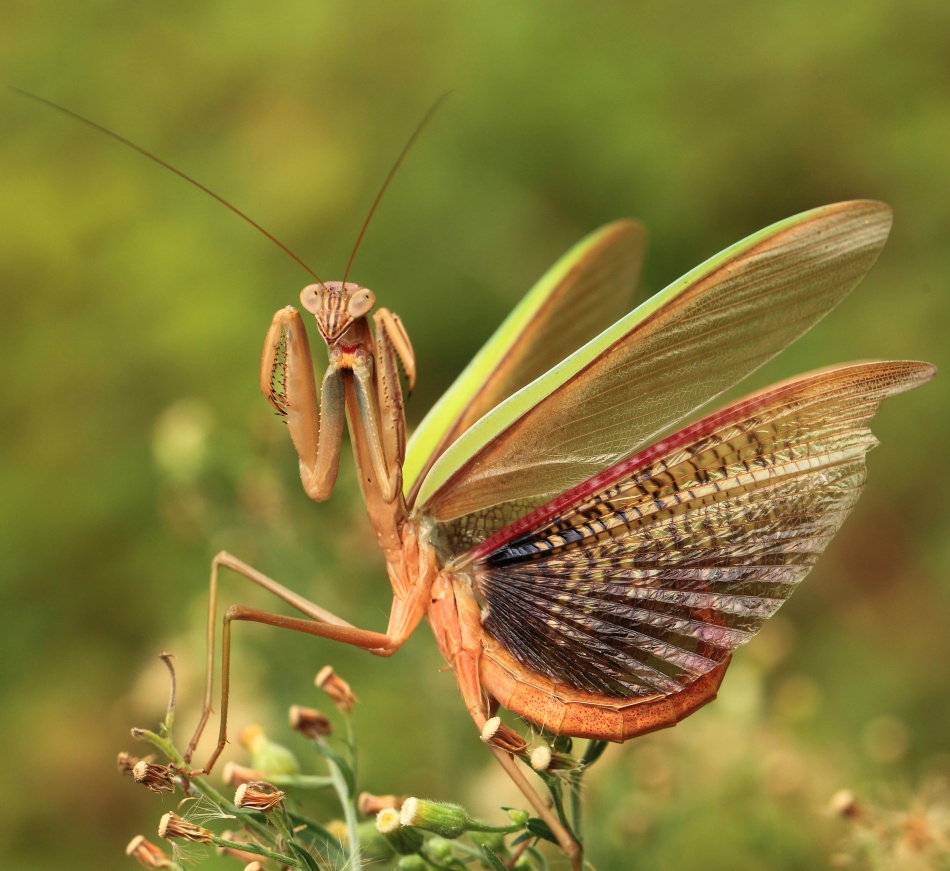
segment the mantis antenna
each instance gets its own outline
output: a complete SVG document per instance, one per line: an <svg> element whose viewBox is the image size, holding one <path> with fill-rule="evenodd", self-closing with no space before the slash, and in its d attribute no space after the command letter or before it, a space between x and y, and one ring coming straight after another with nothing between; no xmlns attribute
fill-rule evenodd
<svg viewBox="0 0 950 871"><path fill-rule="evenodd" d="M396 173L418 138L424 129L452 92L448 90L438 98L425 115L409 138L390 170L379 191L364 222L350 256L343 278L343 284L345 284L351 267L366 231L385 192Z"/></svg>
<svg viewBox="0 0 950 871"><path fill-rule="evenodd" d="M260 232L295 261L320 284L324 283L308 265L282 242L242 211L206 186L174 166L133 142L105 127L73 111L52 101L16 87L10 89L19 95L35 101L59 112L95 130L124 145L163 167L210 196Z"/></svg>

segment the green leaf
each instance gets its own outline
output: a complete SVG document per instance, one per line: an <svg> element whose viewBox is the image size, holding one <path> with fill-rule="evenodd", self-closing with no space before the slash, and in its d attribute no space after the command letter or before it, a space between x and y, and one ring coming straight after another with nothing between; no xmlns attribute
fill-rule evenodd
<svg viewBox="0 0 950 871"><path fill-rule="evenodd" d="M582 766L587 767L596 762L602 755L608 746L609 742L602 740L591 739L589 742L580 760Z"/></svg>
<svg viewBox="0 0 950 871"><path fill-rule="evenodd" d="M321 741L315 743L315 747L329 762L337 768L344 779L351 797L356 794L356 782L355 773L349 763L326 743Z"/></svg>
<svg viewBox="0 0 950 871"><path fill-rule="evenodd" d="M488 847L483 845L482 847L482 851L490 867L494 871L508 871L508 870L500 858Z"/></svg>
<svg viewBox="0 0 950 871"><path fill-rule="evenodd" d="M540 817L531 817L526 824L526 830L534 837L546 840L552 843L558 844L557 839L548 826Z"/></svg>
<svg viewBox="0 0 950 871"><path fill-rule="evenodd" d="M302 862L304 868L308 869L308 871L321 871L320 867L315 858L305 849L291 841L292 842L288 842L288 847L291 853Z"/></svg>

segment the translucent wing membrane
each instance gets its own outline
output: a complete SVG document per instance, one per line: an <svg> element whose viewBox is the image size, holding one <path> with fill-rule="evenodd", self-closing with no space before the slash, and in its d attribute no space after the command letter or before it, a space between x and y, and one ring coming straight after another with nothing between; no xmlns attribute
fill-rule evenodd
<svg viewBox="0 0 950 871"><path fill-rule="evenodd" d="M926 363L885 362L852 365L803 376L752 395L710 416L603 473L489 539L457 564L468 564L486 606L483 627L528 668L577 689L623 697L675 692L712 669L755 633L803 579L857 500L865 479L865 453L877 443L866 425L883 399L926 382L935 370Z"/></svg>
<svg viewBox="0 0 950 871"><path fill-rule="evenodd" d="M642 226L632 221L617 221L602 228L575 245L533 287L421 423L409 443L404 469L404 487L412 502L424 475L441 453L480 417L568 356L630 310L642 265L645 235Z"/></svg>
<svg viewBox="0 0 950 871"><path fill-rule="evenodd" d="M534 507L611 466L768 360L824 316L856 285L876 259L890 228L890 209L876 202L851 202L820 208L780 222L720 253L639 307L543 376L519 391L473 425L444 452L423 481L418 500L423 513L442 523L460 518L484 538Z"/></svg>

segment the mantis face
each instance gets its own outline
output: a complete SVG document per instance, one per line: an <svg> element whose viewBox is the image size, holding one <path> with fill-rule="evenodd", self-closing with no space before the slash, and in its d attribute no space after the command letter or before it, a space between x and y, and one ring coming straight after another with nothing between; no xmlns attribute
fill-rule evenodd
<svg viewBox="0 0 950 871"><path fill-rule="evenodd" d="M325 283L308 285L301 290L300 298L302 307L314 315L320 332L329 349L354 345L359 341L360 324L365 328L367 315L375 304L375 293L353 282L330 281Z"/></svg>

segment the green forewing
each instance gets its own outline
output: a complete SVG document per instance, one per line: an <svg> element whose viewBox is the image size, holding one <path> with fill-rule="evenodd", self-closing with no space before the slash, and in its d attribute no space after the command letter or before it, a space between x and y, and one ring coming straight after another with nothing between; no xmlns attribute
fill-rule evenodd
<svg viewBox="0 0 950 871"><path fill-rule="evenodd" d="M479 418L598 334L630 308L643 260L644 230L634 221L617 221L602 228L573 246L532 288L420 424L409 443L404 468L404 489L411 499L429 468L443 451Z"/></svg>
<svg viewBox="0 0 950 871"><path fill-rule="evenodd" d="M789 218L751 236L710 259L627 315L558 365L488 412L444 451L423 480L417 500L422 512L440 523L475 513L470 524L475 541L493 532L535 506L608 468L763 364L822 318L856 285L876 260L890 228L891 210L880 202L856 201L823 207Z"/></svg>

